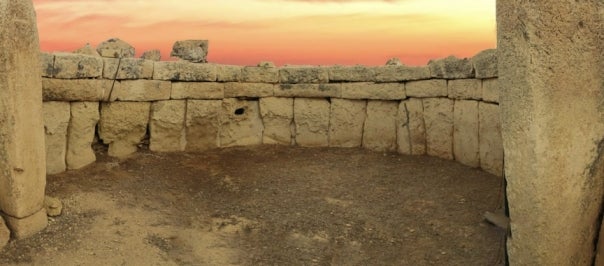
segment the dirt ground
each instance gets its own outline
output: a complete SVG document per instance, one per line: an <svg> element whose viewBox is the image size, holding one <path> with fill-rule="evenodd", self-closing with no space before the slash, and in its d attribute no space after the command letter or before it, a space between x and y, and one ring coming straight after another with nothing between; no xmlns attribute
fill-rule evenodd
<svg viewBox="0 0 604 266"><path fill-rule="evenodd" d="M500 208L500 178L448 161L428 157L378 153L357 149L311 148L263 146L216 150L200 153L158 154L144 151L127 160L120 161L106 157L101 150L98 162L84 169L48 177L47 194L61 199L64 205L63 215L49 219L49 227L43 232L29 239L11 242L0 254L0 264L5 265L370 265L502 265L504 232L483 221L482 213Z"/></svg>

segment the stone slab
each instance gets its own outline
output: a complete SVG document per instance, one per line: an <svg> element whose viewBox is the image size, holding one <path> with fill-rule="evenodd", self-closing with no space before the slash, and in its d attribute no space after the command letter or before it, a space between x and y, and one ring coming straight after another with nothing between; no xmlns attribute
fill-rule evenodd
<svg viewBox="0 0 604 266"><path fill-rule="evenodd" d="M44 102L43 105L44 125L46 138L45 137L46 155L46 174L55 174L60 173L66 170L66 162L67 136L67 131L70 119L70 102L53 102Z"/></svg>
<svg viewBox="0 0 604 266"><path fill-rule="evenodd" d="M67 169L79 169L88 165L96 161L96 156L92 148L92 144L95 136L96 126L100 118L99 107L99 102L71 102L71 116L68 129L67 144L66 163Z"/></svg>
<svg viewBox="0 0 604 266"><path fill-rule="evenodd" d="M211 64L198 64L185 61L157 61L159 62L154 62L153 79L158 80L183 81L208 81L212 82L217 80L217 69L215 65Z"/></svg>
<svg viewBox="0 0 604 266"><path fill-rule="evenodd" d="M285 84L275 85L274 95L280 97L292 97L311 98L315 98L340 97L341 91L341 84L337 83L331 84Z"/></svg>
<svg viewBox="0 0 604 266"><path fill-rule="evenodd" d="M449 160L453 160L453 123L454 101L446 98L425 98L423 101L426 138L427 155L433 156Z"/></svg>
<svg viewBox="0 0 604 266"><path fill-rule="evenodd" d="M220 145L219 136L221 121L222 100L187 100L186 109L186 151L202 151L219 147Z"/></svg>
<svg viewBox="0 0 604 266"><path fill-rule="evenodd" d="M289 145L292 143L294 110L293 112L294 98L287 98L267 97L259 99L259 104L262 120L264 125L263 144L274 144Z"/></svg>
<svg viewBox="0 0 604 266"><path fill-rule="evenodd" d="M58 79L42 78L43 96L44 101L104 101L108 100L111 91L114 84L114 82L110 80L90 79Z"/></svg>
<svg viewBox="0 0 604 266"><path fill-rule="evenodd" d="M357 65L359 66L336 66L328 67L329 81L332 82L370 82L375 81L375 77L374 68L370 67L363 66Z"/></svg>
<svg viewBox="0 0 604 266"><path fill-rule="evenodd" d="M483 51L482 51L477 54L473 57L472 57L471 61L475 70L475 74L476 78L480 79L491 78L495 78L498 76L497 55L497 49L488 49Z"/></svg>
<svg viewBox="0 0 604 266"><path fill-rule="evenodd" d="M418 67L414 67L401 65L399 66L383 66L375 67L373 70L375 74L375 81L380 83L385 82L399 82L417 80L425 80L431 78L431 74L430 69L426 66Z"/></svg>
<svg viewBox="0 0 604 266"><path fill-rule="evenodd" d="M464 100L456 100L454 107L454 131L453 135L454 143L454 154L455 160L465 165L472 167L480 167L479 144L479 124L478 101Z"/></svg>
<svg viewBox="0 0 604 266"><path fill-rule="evenodd" d="M410 151L412 155L426 155L426 132L424 120L423 108L423 104L422 99L412 98L404 102L405 104L408 118L408 122L410 145Z"/></svg>
<svg viewBox="0 0 604 266"><path fill-rule="evenodd" d="M222 103L221 123L220 134L220 147L245 146L262 144L263 138L263 132L264 128L260 114L259 104L257 100L241 100L233 98L225 98Z"/></svg>
<svg viewBox="0 0 604 266"><path fill-rule="evenodd" d="M429 97L447 97L448 95L447 81L443 79L429 79L431 80L412 81L405 83L405 87L407 96L410 97L424 98Z"/></svg>
<svg viewBox="0 0 604 266"><path fill-rule="evenodd" d="M131 101L138 102L149 101L166 100L170 99L172 88L171 89L172 84L168 81L148 80L141 79L139 80L124 80L116 82L113 90L110 96L110 101Z"/></svg>
<svg viewBox="0 0 604 266"><path fill-rule="evenodd" d="M172 82L172 86L171 99L220 99L224 98L224 91L225 87L224 83L212 82Z"/></svg>
<svg viewBox="0 0 604 266"><path fill-rule="evenodd" d="M149 150L157 152L171 152L184 151L186 144L185 117L186 101L182 100L171 100L167 101L158 101L151 104L151 115L149 124L150 138Z"/></svg>
<svg viewBox="0 0 604 266"><path fill-rule="evenodd" d="M331 100L331 108L329 130L329 147L361 147L363 139L364 126L367 114L367 102L363 100L351 100L335 98Z"/></svg>
<svg viewBox="0 0 604 266"><path fill-rule="evenodd" d="M273 96L274 90L275 85L271 84L263 83L246 83L230 82L224 85L224 98L245 97L257 98L262 97L269 97Z"/></svg>
<svg viewBox="0 0 604 266"><path fill-rule="evenodd" d="M279 69L274 67L267 67L263 66L255 67L247 66L242 69L240 81L244 82L253 83L269 83L274 84L279 82Z"/></svg>
<svg viewBox="0 0 604 266"><path fill-rule="evenodd" d="M155 61L138 58L104 58L103 78L108 79L126 80L139 79L150 79L153 77L154 65Z"/></svg>
<svg viewBox="0 0 604 266"><path fill-rule="evenodd" d="M397 151L397 118L399 103L395 101L367 101L367 114L364 126L362 144L363 147L371 150L383 152Z"/></svg>
<svg viewBox="0 0 604 266"><path fill-rule="evenodd" d="M294 102L295 141L299 146L312 147L327 147L329 143L328 138L330 111L330 103L326 99L312 98L296 98Z"/></svg>
<svg viewBox="0 0 604 266"><path fill-rule="evenodd" d="M461 79L474 78L475 76L474 69L472 63L469 59L465 58L461 59L453 56L448 57L443 59L431 60L428 64L433 78L456 79Z"/></svg>
<svg viewBox="0 0 604 266"><path fill-rule="evenodd" d="M448 80L448 97L453 99L476 100L482 100L482 87L481 80L477 79L458 79L456 80Z"/></svg>
<svg viewBox="0 0 604 266"><path fill-rule="evenodd" d="M380 83L362 82L356 83L343 83L342 86L341 97L347 99L362 99L385 100L398 100L405 99L406 97L405 87L403 83Z"/></svg>
<svg viewBox="0 0 604 266"><path fill-rule="evenodd" d="M98 78L102 76L103 66L103 61L101 57L80 54L68 53L54 53L53 73L52 77L60 79L70 79L93 78Z"/></svg>

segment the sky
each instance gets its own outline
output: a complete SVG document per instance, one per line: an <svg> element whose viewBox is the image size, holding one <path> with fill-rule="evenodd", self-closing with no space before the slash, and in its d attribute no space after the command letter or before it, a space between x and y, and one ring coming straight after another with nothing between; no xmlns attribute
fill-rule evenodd
<svg viewBox="0 0 604 266"><path fill-rule="evenodd" d="M37 0L33 0L37 15L41 49L45 51L72 51L89 43L94 47L104 40L117 37L134 46L138 55L147 50L161 49L162 60L168 60L173 43L178 40L199 39L209 39L208 61L214 63L244 65L255 65L262 61L271 61L278 65L290 64L299 65L384 65L389 58L399 58L405 65L425 65L429 60L454 55L458 57L470 57L485 49L496 48L495 0L254 0Z"/></svg>

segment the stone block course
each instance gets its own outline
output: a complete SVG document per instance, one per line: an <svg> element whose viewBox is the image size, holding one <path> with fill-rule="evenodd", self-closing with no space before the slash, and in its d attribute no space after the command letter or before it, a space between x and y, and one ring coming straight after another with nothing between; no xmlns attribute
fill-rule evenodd
<svg viewBox="0 0 604 266"><path fill-rule="evenodd" d="M478 101L464 100L456 100L454 107L454 134L453 132L454 145L453 143L455 160L463 164L473 167L480 167L479 144L479 124Z"/></svg>
<svg viewBox="0 0 604 266"><path fill-rule="evenodd" d="M233 98L225 98L222 103L221 123L220 134L220 147L257 145L262 144L264 128L260 114L259 104L257 100L241 100Z"/></svg>
<svg viewBox="0 0 604 266"><path fill-rule="evenodd" d="M274 92L274 85L265 83L246 83L230 82L224 85L224 98L245 97L255 98L262 97L269 97L273 96Z"/></svg>
<svg viewBox="0 0 604 266"><path fill-rule="evenodd" d="M264 125L263 144L276 144L289 145L292 143L292 139L294 126L293 122L294 114L294 98L287 98L267 97L259 99L259 104L262 121Z"/></svg>
<svg viewBox="0 0 604 266"><path fill-rule="evenodd" d="M455 79L474 78L475 76L474 69L471 61L468 58L460 59L453 56L448 57L443 59L435 60L431 60L428 64L433 78Z"/></svg>
<svg viewBox="0 0 604 266"><path fill-rule="evenodd" d="M399 103L395 101L367 101L367 114L364 126L362 142L362 146L365 148L376 151L396 151L397 147L397 116L399 105Z"/></svg>
<svg viewBox="0 0 604 266"><path fill-rule="evenodd" d="M373 72L375 73L375 82L398 82L416 80L421 80L430 79L431 75L430 69L426 66L420 67L413 67L401 65L399 66L381 66L373 68Z"/></svg>
<svg viewBox="0 0 604 266"><path fill-rule="evenodd" d="M154 61L137 58L123 58L119 59L115 58L103 58L104 63L103 72L103 78L108 79L126 80L137 79L150 79L153 77L154 65Z"/></svg>
<svg viewBox="0 0 604 266"><path fill-rule="evenodd" d="M332 84L285 84L275 85L274 95L278 97L294 97L311 98L315 98L340 97L341 91L341 84L337 83Z"/></svg>
<svg viewBox="0 0 604 266"><path fill-rule="evenodd" d="M468 100L470 99L474 100L478 100L482 99L482 87L481 80L475 79L459 79L455 80L448 80L448 94L449 98L458 99L464 99Z"/></svg>
<svg viewBox="0 0 604 266"><path fill-rule="evenodd" d="M149 125L150 139L149 150L157 152L169 152L184 151L186 144L185 117L186 101L182 100L171 100L167 101L158 101L151 104L151 113Z"/></svg>
<svg viewBox="0 0 604 266"><path fill-rule="evenodd" d="M70 117L70 102L52 102L43 102L43 111L44 119L46 154L46 174L56 174L66 170L66 163L65 159L67 146L67 133Z"/></svg>
<svg viewBox="0 0 604 266"><path fill-rule="evenodd" d="M294 120L296 128L295 129L295 140L298 145L309 147L327 147L329 143L328 138L330 111L330 103L326 99L312 98L296 98L294 101Z"/></svg>
<svg viewBox="0 0 604 266"><path fill-rule="evenodd" d="M242 82L257 83L269 83L274 84L279 82L279 69L274 67L267 66L263 66L255 67L247 66L242 69L240 81Z"/></svg>
<svg viewBox="0 0 604 266"><path fill-rule="evenodd" d="M407 111L408 121L409 134L410 150L411 155L426 155L426 132L424 120L424 116L423 112L424 110L423 103L421 99L412 98L404 102Z"/></svg>
<svg viewBox="0 0 604 266"><path fill-rule="evenodd" d="M188 151L202 151L218 147L220 146L219 135L221 124L222 100L187 100L186 105L186 149Z"/></svg>
<svg viewBox="0 0 604 266"><path fill-rule="evenodd" d="M110 80L90 79L71 79L73 80L42 78L43 96L44 101L107 101L111 90L114 82Z"/></svg>
<svg viewBox="0 0 604 266"><path fill-rule="evenodd" d="M54 61L52 73L52 77L60 79L94 78L98 78L102 76L103 66L103 62L102 58L93 56L70 53L54 53Z"/></svg>
<svg viewBox="0 0 604 266"><path fill-rule="evenodd" d="M375 77L374 68L370 67L362 66L333 66L328 68L329 78L329 82L371 82L375 81Z"/></svg>
<svg viewBox="0 0 604 266"><path fill-rule="evenodd" d="M426 151L428 155L450 160L454 159L453 154L453 115L454 101L446 98L426 98L422 101L424 109L424 116L426 136Z"/></svg>
<svg viewBox="0 0 604 266"><path fill-rule="evenodd" d="M171 99L220 99L224 98L224 90L225 86L224 83L208 82L172 82L172 86Z"/></svg>
<svg viewBox="0 0 604 266"><path fill-rule="evenodd" d="M280 82L286 84L309 83L328 83L329 79L327 68L323 67L283 67L279 69Z"/></svg>
<svg viewBox="0 0 604 266"><path fill-rule="evenodd" d="M354 83L343 83L342 88L341 97L345 99L363 99L386 100L398 100L405 99L406 95L405 88L403 83L386 83L356 82Z"/></svg>
<svg viewBox="0 0 604 266"><path fill-rule="evenodd" d="M217 81L220 82L236 82L240 81L242 75L242 71L243 67L239 66L231 65L215 65L217 73Z"/></svg>
<svg viewBox="0 0 604 266"><path fill-rule="evenodd" d="M217 81L217 70L215 65L211 64L197 64L184 61L160 61L158 62L154 62L153 79L160 80L183 81Z"/></svg>
<svg viewBox="0 0 604 266"><path fill-rule="evenodd" d="M102 103L101 108L101 118L99 124L99 136L105 144L109 144L108 155L114 157L118 157L122 158L130 155L138 150L138 146L144 137L147 131L147 127L149 120L150 106L151 102L112 102L110 103Z"/></svg>
<svg viewBox="0 0 604 266"><path fill-rule="evenodd" d="M475 55L471 60L472 63L475 70L475 76L477 79L494 78L498 76L497 55L497 49L488 49L483 51L482 51Z"/></svg>
<svg viewBox="0 0 604 266"><path fill-rule="evenodd" d="M406 95L409 97L416 97L420 98L433 97L447 97L448 94L447 81L443 79L431 79L429 80L414 81L406 82L405 85Z"/></svg>
<svg viewBox="0 0 604 266"><path fill-rule="evenodd" d="M482 100L486 102L499 103L500 91L499 86L498 79L494 78L495 79L483 79L482 82L482 93L481 91Z"/></svg>
<svg viewBox="0 0 604 266"><path fill-rule="evenodd" d="M97 159L92 148L92 144L95 136L96 126L100 118L98 102L71 102L71 117L69 122L67 142L66 164L68 169L79 169L92 163Z"/></svg>
<svg viewBox="0 0 604 266"><path fill-rule="evenodd" d="M116 82L110 96L110 101L132 101L141 102L161 100L166 100L170 99L171 93L171 82L165 81L139 79L141 80L125 80Z"/></svg>
<svg viewBox="0 0 604 266"><path fill-rule="evenodd" d="M329 146L334 147L361 147L363 139L364 126L367 114L367 102L364 100L357 100L337 99L331 99L331 105L329 129Z"/></svg>

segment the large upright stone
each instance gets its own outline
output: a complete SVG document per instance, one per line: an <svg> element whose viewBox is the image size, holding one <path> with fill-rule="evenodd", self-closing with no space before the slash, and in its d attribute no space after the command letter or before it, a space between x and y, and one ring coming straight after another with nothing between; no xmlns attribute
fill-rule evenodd
<svg viewBox="0 0 604 266"><path fill-rule="evenodd" d="M399 103L397 118L397 149L398 153L407 155L411 155L411 145L410 138L409 121L409 117L407 109L406 100Z"/></svg>
<svg viewBox="0 0 604 266"><path fill-rule="evenodd" d="M454 145L453 143L455 160L463 164L473 167L480 167L479 146L479 126L478 103L477 101L463 100L459 100L455 101L454 110L454 131L453 135Z"/></svg>
<svg viewBox="0 0 604 266"><path fill-rule="evenodd" d="M66 163L67 133L70 117L70 102L44 102L43 105L44 120L46 152L46 170L47 174L56 174L66 170Z"/></svg>
<svg viewBox="0 0 604 266"><path fill-rule="evenodd" d="M359 147L362 145L363 135L363 129L367 114L367 102L364 100L351 100L335 98L331 100L331 107L329 131L329 146L334 147Z"/></svg>
<svg viewBox="0 0 604 266"><path fill-rule="evenodd" d="M268 97L264 98L260 98L259 102L261 115L264 126L263 140L263 144L275 144L290 145L292 141L293 118L294 114L293 108L294 100L293 98L287 98Z"/></svg>
<svg viewBox="0 0 604 266"><path fill-rule="evenodd" d="M219 147L219 136L221 121L222 100L187 100L186 109L186 151L201 151Z"/></svg>
<svg viewBox="0 0 604 266"><path fill-rule="evenodd" d="M96 158L92 145L95 135L96 126L100 118L98 102L71 102L71 118L69 123L67 143L66 164L68 169L78 169L95 162Z"/></svg>
<svg viewBox="0 0 604 266"><path fill-rule="evenodd" d="M294 101L294 118L296 129L295 139L297 144L301 146L316 147L324 147L328 146L328 136L330 113L330 104L326 99L312 98L296 98Z"/></svg>
<svg viewBox="0 0 604 266"><path fill-rule="evenodd" d="M408 118L409 137L410 151L411 155L422 155L426 154L426 129L425 127L423 109L424 111L422 100L420 99L411 98L405 102L406 111Z"/></svg>
<svg viewBox="0 0 604 266"><path fill-rule="evenodd" d="M262 137L264 128L260 114L259 105L258 100L241 100L233 98L228 98L223 100L222 107L220 137L220 147L240 146L257 145L262 144Z"/></svg>
<svg viewBox="0 0 604 266"><path fill-rule="evenodd" d="M426 146L428 155L450 160L453 160L453 113L454 101L446 98L425 98L423 100L426 137Z"/></svg>
<svg viewBox="0 0 604 266"><path fill-rule="evenodd" d="M395 101L367 101L367 113L366 120L364 124L362 146L371 150L384 152L387 151L396 151L397 143L397 118L399 103Z"/></svg>
<svg viewBox="0 0 604 266"><path fill-rule="evenodd" d="M501 136L501 127L500 110L498 105L481 102L479 102L479 139L480 161L480 165L482 169L490 173L498 176L502 176L503 160L503 146Z"/></svg>
<svg viewBox="0 0 604 266"><path fill-rule="evenodd" d="M162 152L167 152L184 151L186 145L185 124L185 117L186 101L182 100L172 100L168 101L158 101L153 103L151 107L151 115L149 124L150 138L150 143L149 147L151 151Z"/></svg>
<svg viewBox="0 0 604 266"><path fill-rule="evenodd" d="M137 146L141 142L147 131L147 127L149 120L150 106L151 102L112 102L110 103L103 103L101 109L101 117L99 125L99 135L105 144L109 144L108 155L121 158L125 157L139 150Z"/></svg>

